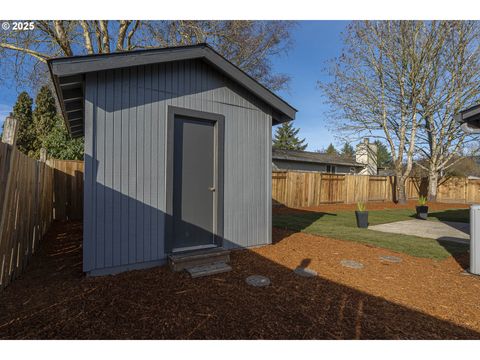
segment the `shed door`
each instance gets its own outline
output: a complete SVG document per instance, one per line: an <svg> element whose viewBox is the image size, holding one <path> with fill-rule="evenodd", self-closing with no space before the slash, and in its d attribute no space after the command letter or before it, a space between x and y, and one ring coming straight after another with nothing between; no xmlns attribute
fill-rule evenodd
<svg viewBox="0 0 480 360"><path fill-rule="evenodd" d="M183 117L176 115L174 122L174 144L173 187L173 250L185 250L212 246L215 242L214 230L215 208L215 144L215 122Z"/></svg>

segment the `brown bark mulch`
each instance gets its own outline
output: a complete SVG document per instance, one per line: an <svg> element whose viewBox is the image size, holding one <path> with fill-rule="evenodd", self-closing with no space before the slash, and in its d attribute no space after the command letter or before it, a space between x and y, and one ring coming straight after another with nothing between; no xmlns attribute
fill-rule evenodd
<svg viewBox="0 0 480 360"><path fill-rule="evenodd" d="M193 280L183 273L172 273L165 267L129 272L113 276L90 278L83 276L81 269L81 223L55 223L25 273L0 294L0 338L9 339L246 339L480 339L480 279L460 274L467 258L450 258L442 262L415 258L360 244L274 229L275 245L232 253L232 272ZM249 287L244 279L251 274L267 275L273 283L265 288ZM311 268L319 272L316 278L302 278L291 271L299 265ZM339 263L343 259L357 260L366 265L362 270L343 268ZM403 261L397 264L378 260L380 255L399 255Z"/></svg>

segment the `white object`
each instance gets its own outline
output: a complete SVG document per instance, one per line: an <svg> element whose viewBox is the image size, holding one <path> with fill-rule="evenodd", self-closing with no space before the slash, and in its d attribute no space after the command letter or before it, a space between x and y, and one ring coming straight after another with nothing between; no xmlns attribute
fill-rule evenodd
<svg viewBox="0 0 480 360"><path fill-rule="evenodd" d="M470 267L469 272L476 275L480 275L480 205L472 205L470 209Z"/></svg>
<svg viewBox="0 0 480 360"><path fill-rule="evenodd" d="M366 166L359 172L359 175L377 175L377 145L370 143L368 138L366 138L356 146L355 158L357 163L362 164Z"/></svg>

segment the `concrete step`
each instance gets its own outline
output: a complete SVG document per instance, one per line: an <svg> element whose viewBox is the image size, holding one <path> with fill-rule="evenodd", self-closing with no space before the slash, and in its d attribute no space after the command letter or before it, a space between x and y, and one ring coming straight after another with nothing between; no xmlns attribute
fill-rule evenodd
<svg viewBox="0 0 480 360"><path fill-rule="evenodd" d="M186 268L185 270L190 274L192 278L197 278L231 271L233 269L229 265L224 262L217 262L213 263Z"/></svg>
<svg viewBox="0 0 480 360"><path fill-rule="evenodd" d="M188 268L222 262L227 263L230 261L230 251L226 250L222 248L210 248L212 249L197 250L173 254L168 256L168 260L170 268L174 271L182 271Z"/></svg>

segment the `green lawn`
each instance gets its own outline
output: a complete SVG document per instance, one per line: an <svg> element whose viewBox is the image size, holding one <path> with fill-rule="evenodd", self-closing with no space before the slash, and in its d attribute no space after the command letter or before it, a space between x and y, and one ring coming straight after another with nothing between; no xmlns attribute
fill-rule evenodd
<svg viewBox="0 0 480 360"><path fill-rule="evenodd" d="M444 259L454 254L464 252L468 249L467 245L444 242L440 243L436 240L405 235L384 233L366 229L360 229L356 227L355 215L353 211L340 211L335 213L323 212L310 212L273 215L273 226L317 235L369 244L414 256L435 259ZM379 210L377 211L369 211L369 224L372 225L412 219L415 211L409 210ZM469 222L469 209L451 209L429 213L429 221L448 221Z"/></svg>

